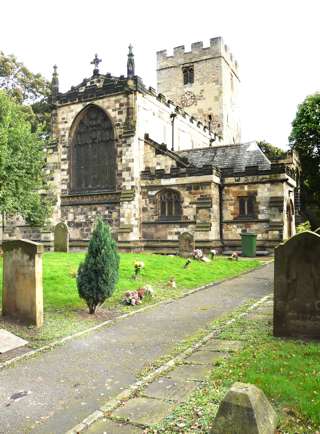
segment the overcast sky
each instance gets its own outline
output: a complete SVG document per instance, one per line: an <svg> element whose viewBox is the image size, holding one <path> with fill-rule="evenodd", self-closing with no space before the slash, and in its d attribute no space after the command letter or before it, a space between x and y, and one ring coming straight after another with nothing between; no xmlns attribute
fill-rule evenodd
<svg viewBox="0 0 320 434"><path fill-rule="evenodd" d="M123 0L119 1L95 0L8 0L0 3L1 22L0 31L0 49L7 54L14 54L34 72L40 72L50 79L53 64L58 64L61 90L66 90L91 75L92 69L90 62L96 52L103 61L100 67L102 73L125 74L127 47L131 42L134 47L137 74L142 77L146 85L156 87L156 51L182 45L190 49L191 42L202 41L208 46L210 37L222 36L240 65L242 141L265 140L285 148L297 105L308 95L320 90L320 0L199 0L195 1L183 0Z"/></svg>

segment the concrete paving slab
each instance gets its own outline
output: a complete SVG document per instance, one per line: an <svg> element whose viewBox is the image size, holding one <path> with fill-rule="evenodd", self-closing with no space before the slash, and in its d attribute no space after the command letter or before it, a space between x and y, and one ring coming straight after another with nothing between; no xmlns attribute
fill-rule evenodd
<svg viewBox="0 0 320 434"><path fill-rule="evenodd" d="M174 380L193 381L203 381L211 371L211 365L197 365L186 364L175 367L175 369L167 373L165 376Z"/></svg>
<svg viewBox="0 0 320 434"><path fill-rule="evenodd" d="M202 350L211 351L233 352L239 351L244 346L244 342L219 339L210 339L208 342L201 347Z"/></svg>
<svg viewBox="0 0 320 434"><path fill-rule="evenodd" d="M184 381L177 379L173 380L165 377L160 377L155 381L147 386L141 393L144 396L166 400L170 400L178 402L184 402L187 398L196 387L196 383L189 382L184 380Z"/></svg>
<svg viewBox="0 0 320 434"><path fill-rule="evenodd" d="M85 432L87 434L142 434L144 430L142 428L138 428L131 425L113 421L109 419L101 419L89 427Z"/></svg>
<svg viewBox="0 0 320 434"><path fill-rule="evenodd" d="M216 363L220 360L225 358L230 355L228 354L230 353L222 352L217 352L211 351L199 350L192 354L192 355L185 359L187 363L188 362L197 363L211 365Z"/></svg>
<svg viewBox="0 0 320 434"><path fill-rule="evenodd" d="M140 424L148 426L159 422L169 414L171 413L176 405L165 401L155 399L138 397L130 400L120 407L113 412L112 415L113 416L119 417L136 424Z"/></svg>
<svg viewBox="0 0 320 434"><path fill-rule="evenodd" d="M7 352L26 345L28 342L25 340L4 329L0 329L0 354L3 353Z"/></svg>

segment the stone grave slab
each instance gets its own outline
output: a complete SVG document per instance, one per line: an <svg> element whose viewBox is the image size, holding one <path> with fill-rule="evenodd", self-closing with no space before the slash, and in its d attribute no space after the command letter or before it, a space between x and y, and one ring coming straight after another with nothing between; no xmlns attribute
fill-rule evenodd
<svg viewBox="0 0 320 434"><path fill-rule="evenodd" d="M102 419L91 425L88 429L86 429L85 433L90 434L105 434L103 433L110 434L142 434L144 430L142 428L138 428L131 425L113 421L109 419Z"/></svg>
<svg viewBox="0 0 320 434"><path fill-rule="evenodd" d="M3 287L2 310L2 315L11 317L34 324L38 327L42 326L43 322L43 293L42 270L42 261L43 245L27 240L10 240L4 241L2 245L3 251Z"/></svg>
<svg viewBox="0 0 320 434"><path fill-rule="evenodd" d="M172 412L176 404L173 404L168 402L155 399L138 397L129 400L122 406L116 409L112 414L112 416L119 417L131 422L135 424L140 424L148 426L159 422L169 414Z"/></svg>
<svg viewBox="0 0 320 434"><path fill-rule="evenodd" d="M292 237L287 241L279 245L275 250L274 283L274 314L273 319L274 323L273 332L275 336L284 337L307 338L320 339L320 269L319 265L320 249L320 235L309 231L298 234Z"/></svg>
<svg viewBox="0 0 320 434"><path fill-rule="evenodd" d="M190 381L203 381L207 376L210 372L211 368L207 365L199 365L185 364L176 367L175 369L167 373L165 377L171 378L175 380Z"/></svg>
<svg viewBox="0 0 320 434"><path fill-rule="evenodd" d="M69 250L69 231L68 227L64 222L60 222L55 226L54 231L54 251L57 252L68 252Z"/></svg>
<svg viewBox="0 0 320 434"><path fill-rule="evenodd" d="M145 396L155 398L180 402L184 401L188 396L196 387L195 383L183 381L175 378L175 380L163 377L159 378L147 386L141 393Z"/></svg>
<svg viewBox="0 0 320 434"><path fill-rule="evenodd" d="M186 361L194 363L198 363L210 365L214 364L218 361L227 357L230 354L223 352L218 352L202 350L199 350L194 353L186 359Z"/></svg>
<svg viewBox="0 0 320 434"><path fill-rule="evenodd" d="M191 257L195 248L195 243L193 234L192 234L188 232L183 232L179 237L179 255L186 258Z"/></svg>
<svg viewBox="0 0 320 434"><path fill-rule="evenodd" d="M208 342L201 347L204 350L210 351L225 352L234 352L238 351L243 348L244 344L243 342L239 341L235 341L219 339L210 339Z"/></svg>
<svg viewBox="0 0 320 434"><path fill-rule="evenodd" d="M0 329L0 354L2 354L9 351L26 345L28 342L25 340L4 329Z"/></svg>

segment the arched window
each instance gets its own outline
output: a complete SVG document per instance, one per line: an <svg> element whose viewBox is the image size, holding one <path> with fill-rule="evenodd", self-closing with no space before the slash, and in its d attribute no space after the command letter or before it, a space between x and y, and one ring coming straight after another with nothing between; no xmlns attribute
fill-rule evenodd
<svg viewBox="0 0 320 434"><path fill-rule="evenodd" d="M173 220L180 219L182 214L181 200L181 196L179 192L170 189L166 189L160 191L157 196L158 196L158 214L160 220Z"/></svg>
<svg viewBox="0 0 320 434"><path fill-rule="evenodd" d="M71 190L75 192L79 192L103 190L114 190L116 186L116 160L114 131L111 121L102 109L93 105L88 107L79 114L75 122L73 136L71 146Z"/></svg>

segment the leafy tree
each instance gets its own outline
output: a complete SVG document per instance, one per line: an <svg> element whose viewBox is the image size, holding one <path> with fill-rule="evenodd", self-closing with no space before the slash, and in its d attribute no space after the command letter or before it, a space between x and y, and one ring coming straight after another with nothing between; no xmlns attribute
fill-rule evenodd
<svg viewBox="0 0 320 434"><path fill-rule="evenodd" d="M51 108L49 100L50 94L50 83L40 74L35 74L31 72L20 62L12 55L6 55L0 51L0 88L15 100L15 101L23 106L28 118L31 123L34 131L40 122L45 124L45 129L49 131L50 125L50 116Z"/></svg>
<svg viewBox="0 0 320 434"><path fill-rule="evenodd" d="M278 160L286 157L287 152L280 148L265 141L259 141L261 142L257 142L260 148L267 157L271 160Z"/></svg>
<svg viewBox="0 0 320 434"><path fill-rule="evenodd" d="M298 152L300 159L302 171L302 185L308 196L319 203L320 203L320 192L319 188L320 182L320 93L315 93L315 94L307 97L298 107L295 118L292 123L292 130L289 139L290 147Z"/></svg>
<svg viewBox="0 0 320 434"><path fill-rule="evenodd" d="M46 189L46 185L44 177L45 152L44 151L45 142L42 130L38 127L36 131L32 131L31 124L25 111L23 106L14 101L2 91L0 89L0 212L2 215L7 214L19 214L28 220L31 218L33 224L42 224L50 211L50 204L47 195L41 195L40 192L45 193Z"/></svg>
<svg viewBox="0 0 320 434"><path fill-rule="evenodd" d="M90 315L94 313L98 305L103 304L106 299L111 296L115 288L116 283L118 279L119 269L119 256L117 252L117 248L116 243L112 237L110 227L104 223L101 219L98 219L90 240L87 254L84 262L80 264L77 277L77 284L79 296L85 300L88 306Z"/></svg>

